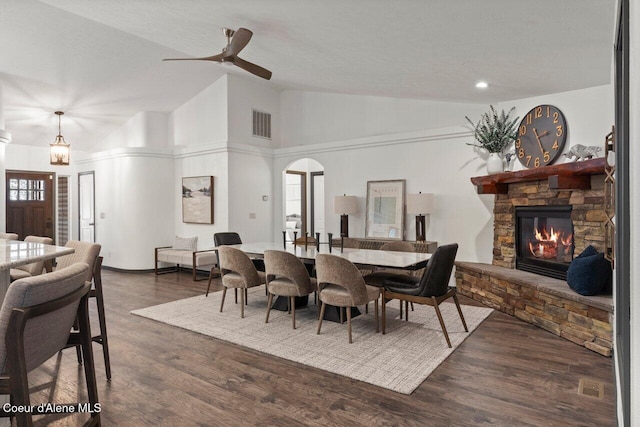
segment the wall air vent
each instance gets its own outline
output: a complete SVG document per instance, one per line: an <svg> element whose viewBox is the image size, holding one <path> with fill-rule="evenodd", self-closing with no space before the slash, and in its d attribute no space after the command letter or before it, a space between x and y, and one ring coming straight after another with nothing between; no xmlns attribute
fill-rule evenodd
<svg viewBox="0 0 640 427"><path fill-rule="evenodd" d="M253 109L252 112L252 132L253 136L262 138L271 139L271 114Z"/></svg>

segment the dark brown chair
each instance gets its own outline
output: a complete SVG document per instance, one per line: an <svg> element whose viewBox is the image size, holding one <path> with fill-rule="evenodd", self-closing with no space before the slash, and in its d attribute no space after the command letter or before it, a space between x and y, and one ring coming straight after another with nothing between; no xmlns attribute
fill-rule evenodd
<svg viewBox="0 0 640 427"><path fill-rule="evenodd" d="M371 286L384 287L385 281L398 277L398 275L404 276L407 274L407 270L395 268L382 268L378 269L375 269L372 273L365 275L365 282ZM387 242L382 245L379 250L387 251L410 252L416 252L415 247L411 242L401 241L394 241L390 242ZM402 318L403 312L403 302L400 300L400 318ZM410 271L409 276L417 277L414 271ZM408 311L408 306L409 302L405 302L405 307ZM411 309L414 310L413 303L411 304Z"/></svg>
<svg viewBox="0 0 640 427"><path fill-rule="evenodd" d="M213 237L214 241L214 245L217 247L224 245L231 245L242 244L242 240L237 232L221 232L219 233L215 233ZM211 268L208 281L207 290L205 295L207 298L213 278L218 275L219 265L218 265ZM235 298L237 304L237 290L236 292Z"/></svg>
<svg viewBox="0 0 640 427"><path fill-rule="evenodd" d="M348 260L335 255L320 254L316 255L316 270L319 293L319 298L322 303L317 332L320 333L322 322L327 304L338 307L346 307L349 343L352 343L351 316L350 308L367 304L371 301L375 301L375 310L376 332L378 332L378 302L380 294L380 289L366 284L358 268Z"/></svg>
<svg viewBox="0 0 640 427"><path fill-rule="evenodd" d="M296 329L295 320L295 298L300 297L307 296L317 290L316 279L310 277L307 269L302 261L293 254L283 251L267 250L264 254L268 295L268 305L265 323L268 323L274 295L279 296L288 297L289 301L289 308L292 313L292 323L293 329Z"/></svg>
<svg viewBox="0 0 640 427"><path fill-rule="evenodd" d="M244 318L244 310L246 291L249 288L259 286L266 283L265 273L257 270L249 257L245 253L238 249L223 245L218 248L218 255L223 287L224 285L220 310L222 313L227 288L241 289L241 317Z"/></svg>
<svg viewBox="0 0 640 427"><path fill-rule="evenodd" d="M28 373L49 359L66 346L73 323L77 318L79 322L79 334L83 350L83 361L91 413L91 419L84 425L100 425L100 415L97 411L98 399L91 341L87 297L90 287L84 278L92 272L86 263L76 263L66 268L50 273L17 280L9 286L5 299L0 310L0 394L10 394L12 405L23 406L30 406ZM9 414L2 410L0 416L15 416L18 426L33 426L32 415L29 411Z"/></svg>
<svg viewBox="0 0 640 427"><path fill-rule="evenodd" d="M452 346L438 304L449 298L453 298L465 330L468 330L456 293L456 288L448 285L451 275L458 247L457 243L439 247L431 257L421 278L417 279L409 275L398 275L392 279L387 280L382 292L383 301L395 299L433 306L437 315L448 346ZM382 310L382 327L383 335L386 331L386 307L383 303ZM405 318L408 322L408 312Z"/></svg>

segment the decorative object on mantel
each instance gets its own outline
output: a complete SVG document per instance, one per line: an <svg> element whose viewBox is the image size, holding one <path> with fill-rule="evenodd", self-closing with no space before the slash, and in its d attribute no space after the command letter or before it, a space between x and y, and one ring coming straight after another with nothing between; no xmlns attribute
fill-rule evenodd
<svg viewBox="0 0 640 427"><path fill-rule="evenodd" d="M429 214L431 212L433 205L433 201L434 195L431 193L423 193L419 192L418 194L411 194L407 195L407 214L416 214L416 241L421 242L426 240L425 214Z"/></svg>
<svg viewBox="0 0 640 427"><path fill-rule="evenodd" d="M69 165L70 155L70 144L66 143L61 133L61 117L65 113L61 111L56 111L55 113L58 117L59 126L59 130L54 143L50 144L50 165Z"/></svg>
<svg viewBox="0 0 640 427"><path fill-rule="evenodd" d="M385 181L367 181L367 188L365 238L376 238L394 240L403 240L404 232L404 225L405 185L405 180L387 180Z"/></svg>
<svg viewBox="0 0 640 427"><path fill-rule="evenodd" d="M465 116L466 120L474 127L474 134L477 144L467 143L469 145L477 147L485 150L490 153L487 162L487 170L489 174L499 173L504 171L504 167L502 155L504 151L516 138L516 127L519 117L511 120L511 114L516 107L511 108L507 114L504 110L499 114L490 104L490 112L483 113L477 124L474 124L469 117Z"/></svg>
<svg viewBox="0 0 640 427"><path fill-rule="evenodd" d="M607 216L607 220L605 223L605 240L604 244L605 258L611 262L612 268L615 266L615 249L616 230L614 221L615 215L615 195L616 189L615 168L615 127L612 125L612 130L605 138L605 175L604 198L605 212Z"/></svg>
<svg viewBox="0 0 640 427"><path fill-rule="evenodd" d="M358 201L356 196L348 196L345 194L342 196L334 196L334 212L341 215L340 228L340 235L343 237L348 237L348 214L358 213Z"/></svg>
<svg viewBox="0 0 640 427"><path fill-rule="evenodd" d="M567 137L567 125L563 114L557 107L550 105L539 105L530 110L523 118L519 125L515 145L517 152L518 159L525 168L536 168L553 164L563 150Z"/></svg>
<svg viewBox="0 0 640 427"><path fill-rule="evenodd" d="M572 145L568 152L563 155L570 160L577 161L591 159L594 157L599 157L598 152L602 151L602 147L594 146L585 146L580 144ZM575 157L575 159L572 158Z"/></svg>

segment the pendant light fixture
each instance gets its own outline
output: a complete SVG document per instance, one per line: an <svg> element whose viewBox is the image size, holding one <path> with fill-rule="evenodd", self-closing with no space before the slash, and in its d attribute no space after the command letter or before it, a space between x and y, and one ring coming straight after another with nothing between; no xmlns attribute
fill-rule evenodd
<svg viewBox="0 0 640 427"><path fill-rule="evenodd" d="M70 151L70 145L65 142L64 138L61 133L61 116L65 114L59 110L54 113L58 116L59 122L59 131L54 143L50 144L50 165L69 165Z"/></svg>

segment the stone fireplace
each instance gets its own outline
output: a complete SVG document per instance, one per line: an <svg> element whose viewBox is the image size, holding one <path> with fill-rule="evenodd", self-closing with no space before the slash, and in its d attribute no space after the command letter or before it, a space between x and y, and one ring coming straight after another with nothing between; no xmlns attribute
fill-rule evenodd
<svg viewBox="0 0 640 427"><path fill-rule="evenodd" d="M611 356L613 300L611 296L586 297L573 292L566 283L566 270L571 260L591 244L602 252L605 248L605 230L604 159L600 158L581 162L567 163L528 170L471 178L479 194L495 194L492 264L456 262L456 284L460 293L606 356Z"/></svg>

